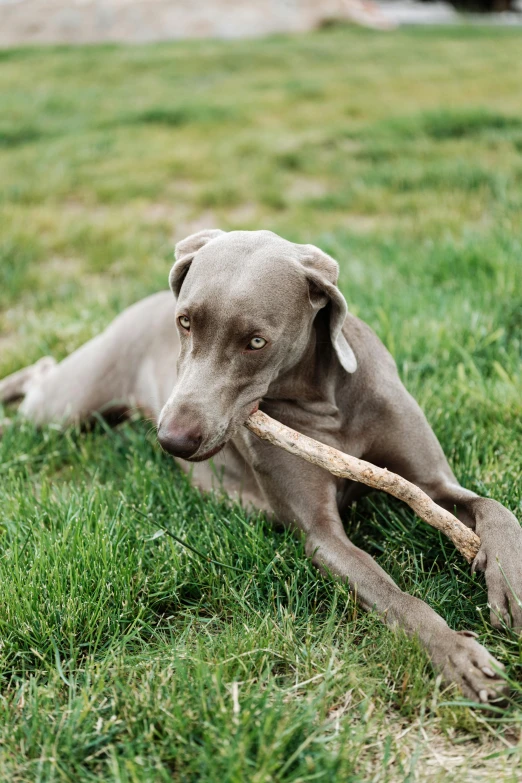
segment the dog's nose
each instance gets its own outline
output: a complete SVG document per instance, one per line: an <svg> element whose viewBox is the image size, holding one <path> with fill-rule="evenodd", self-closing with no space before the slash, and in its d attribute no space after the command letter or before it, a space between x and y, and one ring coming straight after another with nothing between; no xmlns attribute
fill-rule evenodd
<svg viewBox="0 0 522 783"><path fill-rule="evenodd" d="M168 453L176 457L188 459L195 454L201 445L202 439L200 432L194 429L190 430L172 427L161 427L158 431L158 439L161 446Z"/></svg>

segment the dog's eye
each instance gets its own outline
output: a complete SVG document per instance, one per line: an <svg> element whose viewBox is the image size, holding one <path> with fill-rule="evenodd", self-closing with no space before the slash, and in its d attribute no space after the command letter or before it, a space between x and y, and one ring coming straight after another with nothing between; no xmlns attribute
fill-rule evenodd
<svg viewBox="0 0 522 783"><path fill-rule="evenodd" d="M264 339L260 337L254 337L250 342L247 347L248 350L259 350L263 348L266 344L268 342Z"/></svg>
<svg viewBox="0 0 522 783"><path fill-rule="evenodd" d="M182 328L188 331L190 328L190 319L186 316L183 315L178 318L178 320Z"/></svg>

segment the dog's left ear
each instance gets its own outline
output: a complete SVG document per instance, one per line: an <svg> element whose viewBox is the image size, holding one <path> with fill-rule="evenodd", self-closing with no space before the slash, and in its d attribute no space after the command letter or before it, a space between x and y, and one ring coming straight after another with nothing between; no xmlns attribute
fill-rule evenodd
<svg viewBox="0 0 522 783"><path fill-rule="evenodd" d="M176 262L170 271L169 282L170 286L174 294L178 297L181 286L193 259L197 252L205 245L226 233L219 229L205 229L191 235L177 243L175 247L175 256Z"/></svg>
<svg viewBox="0 0 522 783"><path fill-rule="evenodd" d="M352 373L357 369L357 362L354 352L343 334L342 329L348 310L345 298L337 287L339 267L336 261L328 255L313 245L299 245L300 261L305 268L305 272L308 282L310 303L316 311L330 305L330 333L332 345L342 366L347 372Z"/></svg>

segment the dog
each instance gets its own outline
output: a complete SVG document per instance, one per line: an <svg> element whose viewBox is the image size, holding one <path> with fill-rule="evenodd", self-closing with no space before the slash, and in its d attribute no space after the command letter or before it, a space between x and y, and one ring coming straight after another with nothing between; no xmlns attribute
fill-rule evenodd
<svg viewBox="0 0 522 783"><path fill-rule="evenodd" d="M203 230L178 243L169 280L171 291L160 292L128 308L103 332L57 365L50 356L0 382L0 402L23 398L19 412L37 425L85 423L96 414L120 417L138 408L155 420L160 445L190 471L197 486L206 492L215 488L216 472L208 460L222 452L220 481L227 492L304 534L306 555L322 570L347 581L363 609L376 611L388 623L418 637L446 682L457 683L467 697L486 704L502 698L506 688L500 666L470 631L454 631L427 603L403 592L371 557L348 540L340 516L361 493L362 485L333 476L257 438L241 425L258 407L276 419L317 440L395 472L416 484L440 505L452 511L481 538L481 546L471 568L485 572L492 625L499 628L504 623L522 632L522 529L514 515L495 500L483 498L459 485L424 414L400 381L394 360L368 325L350 314L337 284L338 263L315 246L294 244L269 231L225 231Z"/></svg>

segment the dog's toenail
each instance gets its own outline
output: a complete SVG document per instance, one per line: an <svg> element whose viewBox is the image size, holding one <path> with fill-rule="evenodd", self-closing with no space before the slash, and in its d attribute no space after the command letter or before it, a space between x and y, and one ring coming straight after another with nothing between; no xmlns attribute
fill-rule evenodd
<svg viewBox="0 0 522 783"><path fill-rule="evenodd" d="M479 692L479 698L481 702L486 703L488 702L488 695L487 690L483 689Z"/></svg>

